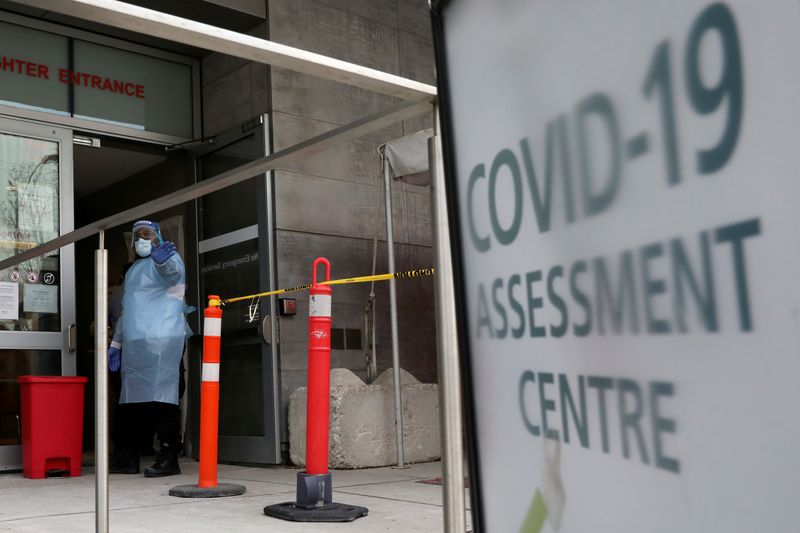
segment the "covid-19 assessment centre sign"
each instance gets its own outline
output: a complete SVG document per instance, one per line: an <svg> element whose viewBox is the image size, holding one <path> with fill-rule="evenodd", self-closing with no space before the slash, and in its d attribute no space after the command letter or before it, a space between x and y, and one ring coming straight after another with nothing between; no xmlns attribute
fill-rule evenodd
<svg viewBox="0 0 800 533"><path fill-rule="evenodd" d="M699 0L453 0L433 7L444 124L445 154L460 303L461 354L467 361L476 526L482 532L800 532L800 55L800 3L796 0L710 2Z"/></svg>

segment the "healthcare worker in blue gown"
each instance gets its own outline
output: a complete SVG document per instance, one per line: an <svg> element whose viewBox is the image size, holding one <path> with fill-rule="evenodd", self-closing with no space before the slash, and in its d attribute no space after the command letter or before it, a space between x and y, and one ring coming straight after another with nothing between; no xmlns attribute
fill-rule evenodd
<svg viewBox="0 0 800 533"><path fill-rule="evenodd" d="M108 353L109 367L112 372L121 368L122 378L119 406L126 422L119 457L129 467L120 469L124 473L139 473L139 451L137 446L142 429L154 423L160 444L160 451L153 465L145 470L145 477L158 477L179 474L178 451L180 443L179 372L187 329L184 300L185 286L185 272L184 265L173 243L162 239L159 226L154 222L143 220L133 224L132 244L138 258L125 275L122 315L118 321Z"/></svg>

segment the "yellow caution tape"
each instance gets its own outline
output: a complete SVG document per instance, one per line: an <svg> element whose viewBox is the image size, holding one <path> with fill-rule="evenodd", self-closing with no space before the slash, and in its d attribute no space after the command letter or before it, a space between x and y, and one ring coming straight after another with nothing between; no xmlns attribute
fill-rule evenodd
<svg viewBox="0 0 800 533"><path fill-rule="evenodd" d="M429 276L434 275L435 268L423 268L409 271L365 276L324 281L317 284L322 285L336 285L356 283L361 283L394 279L402 279ZM222 305L235 302L251 299L274 295L305 290L311 288L311 284L282 289L244 296L220 300Z"/></svg>

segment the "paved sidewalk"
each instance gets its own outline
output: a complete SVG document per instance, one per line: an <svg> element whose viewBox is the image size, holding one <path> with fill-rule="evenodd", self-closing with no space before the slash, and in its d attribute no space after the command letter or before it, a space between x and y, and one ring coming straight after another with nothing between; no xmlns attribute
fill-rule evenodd
<svg viewBox="0 0 800 533"><path fill-rule="evenodd" d="M322 532L441 532L443 527L442 486L417 482L442 476L440 462L411 465L408 469L382 468L333 472L333 502L364 506L369 509L369 515L349 523L325 524L285 522L263 515L263 506L294 500L296 474L299 469L284 467L266 468L226 465L219 465L219 482L243 484L248 490L243 496L215 499L185 499L168 496L169 489L177 485L197 483L198 462L184 458L181 463L182 475L163 478L149 479L142 476L112 475L109 479L110 509L110 530L114 532L193 532L230 532L267 531L279 533ZM75 478L24 479L21 473L0 474L0 532L94 532L94 467L84 467L82 476ZM467 524L471 523L468 511Z"/></svg>

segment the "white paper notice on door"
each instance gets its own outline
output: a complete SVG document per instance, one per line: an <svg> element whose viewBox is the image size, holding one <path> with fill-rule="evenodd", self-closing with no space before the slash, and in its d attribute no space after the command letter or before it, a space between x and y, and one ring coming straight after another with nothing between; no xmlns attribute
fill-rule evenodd
<svg viewBox="0 0 800 533"><path fill-rule="evenodd" d="M44 285L25 284L23 291L23 312L48 313L58 313L58 286Z"/></svg>
<svg viewBox="0 0 800 533"><path fill-rule="evenodd" d="M19 320L19 299L18 284L10 282L0 282L0 319Z"/></svg>

